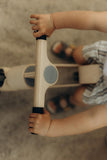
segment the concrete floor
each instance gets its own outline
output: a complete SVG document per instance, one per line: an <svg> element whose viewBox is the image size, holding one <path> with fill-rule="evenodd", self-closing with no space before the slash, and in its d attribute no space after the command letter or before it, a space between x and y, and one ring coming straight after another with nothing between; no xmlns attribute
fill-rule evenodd
<svg viewBox="0 0 107 160"><path fill-rule="evenodd" d="M0 160L33 160L37 159L42 160L78 160L107 160L107 147L105 144L105 135L107 135L107 128L103 128L93 132L81 135L75 136L69 136L54 138L43 137L31 135L28 131L28 118L32 108L33 104L33 92L31 89L30 91L6 92L0 94L0 154ZM14 0L0 0L0 66L5 66L9 67L17 65L35 63L34 57L35 55L35 40L32 35L32 31L29 22L30 18L28 17L33 13L50 13L58 11L81 10L89 10L102 11L107 10L106 0L90 0L88 4L85 0L50 0L22 0L18 1ZM106 34L93 31L83 31L67 29L55 31L52 36L48 40L48 52L50 59L54 63L65 63L65 61L62 61L53 56L50 52L50 48L54 41L59 40L64 40L67 44L73 43L77 45L85 44L89 44L99 40L107 40ZM68 93L72 92L72 88L48 90L46 97L54 96L60 93ZM77 107L75 110L53 116L53 118L59 118L75 114L82 111L87 108L82 108Z"/></svg>

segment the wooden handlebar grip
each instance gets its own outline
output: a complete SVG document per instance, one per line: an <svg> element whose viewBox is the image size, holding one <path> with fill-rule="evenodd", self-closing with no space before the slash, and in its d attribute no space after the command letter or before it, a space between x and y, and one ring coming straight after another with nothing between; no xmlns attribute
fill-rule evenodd
<svg viewBox="0 0 107 160"><path fill-rule="evenodd" d="M42 114L44 113L43 111L45 99L45 94L47 89L51 86L56 83L58 76L58 72L56 68L49 60L47 54L47 44L46 35L44 35L38 38L36 38L36 60L35 77L34 94L34 102L33 113L38 113Z"/></svg>
<svg viewBox="0 0 107 160"><path fill-rule="evenodd" d="M45 92L45 88L44 90L42 89L44 86L42 77L42 73L44 68L43 67L43 60L44 56L47 56L47 50L46 39L46 35L43 35L43 36L36 38L36 61L35 76L34 94L34 105L32 109L32 113L36 113L43 114L44 112L44 102ZM31 134L38 135L34 133L33 133ZM35 32L37 32L36 30ZM45 51L45 55L44 53Z"/></svg>

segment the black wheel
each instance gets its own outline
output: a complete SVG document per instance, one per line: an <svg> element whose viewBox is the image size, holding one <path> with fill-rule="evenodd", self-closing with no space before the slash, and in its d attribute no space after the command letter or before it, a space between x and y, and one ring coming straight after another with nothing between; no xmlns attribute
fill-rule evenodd
<svg viewBox="0 0 107 160"><path fill-rule="evenodd" d="M4 72L4 70L2 69L0 69L0 88L4 83L5 78L6 79Z"/></svg>

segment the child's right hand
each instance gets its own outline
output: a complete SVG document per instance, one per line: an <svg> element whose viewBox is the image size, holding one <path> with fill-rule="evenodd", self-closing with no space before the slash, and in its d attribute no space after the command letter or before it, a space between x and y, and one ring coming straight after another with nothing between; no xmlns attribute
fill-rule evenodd
<svg viewBox="0 0 107 160"><path fill-rule="evenodd" d="M52 122L50 114L45 108L44 110L44 114L34 113L30 114L29 121L29 130L31 133L35 133L40 135L43 136L49 136L49 130Z"/></svg>
<svg viewBox="0 0 107 160"><path fill-rule="evenodd" d="M37 33L33 32L33 36L35 37L39 37L43 35L47 35L49 38L53 32L55 29L55 28L51 14L33 14L29 17L32 18L36 18L36 20L30 20L30 24L34 24L34 26L32 26L32 30L38 30L38 32Z"/></svg>

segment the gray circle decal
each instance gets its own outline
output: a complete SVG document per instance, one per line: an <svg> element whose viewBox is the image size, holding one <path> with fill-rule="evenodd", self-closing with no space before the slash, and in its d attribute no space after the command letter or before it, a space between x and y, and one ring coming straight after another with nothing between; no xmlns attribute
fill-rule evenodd
<svg viewBox="0 0 107 160"><path fill-rule="evenodd" d="M56 82L58 76L56 68L52 66L49 66L45 68L44 73L44 77L46 81L46 82L51 84L55 82Z"/></svg>

